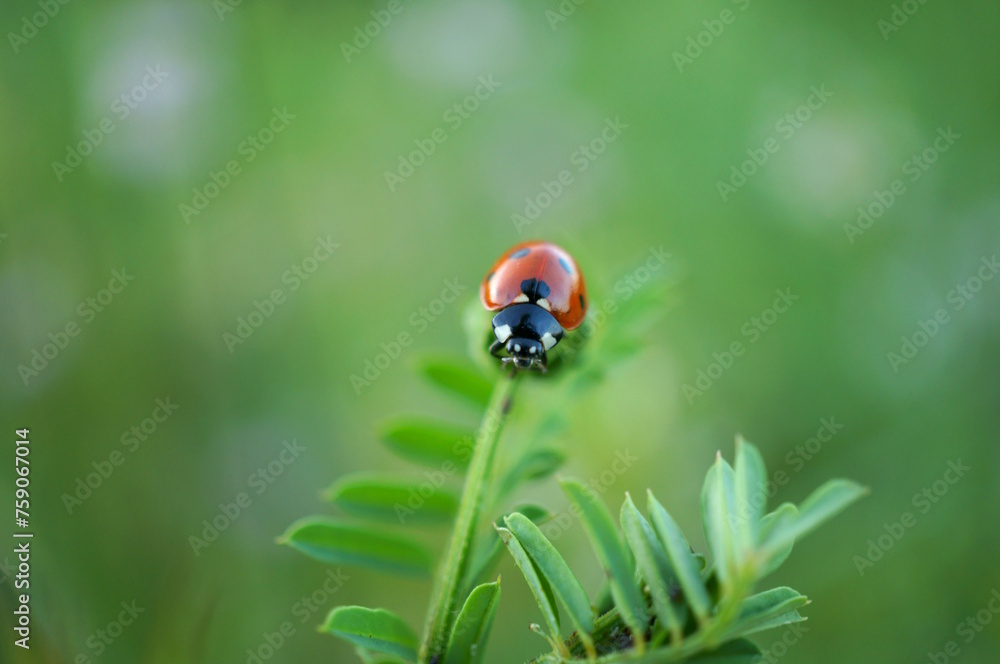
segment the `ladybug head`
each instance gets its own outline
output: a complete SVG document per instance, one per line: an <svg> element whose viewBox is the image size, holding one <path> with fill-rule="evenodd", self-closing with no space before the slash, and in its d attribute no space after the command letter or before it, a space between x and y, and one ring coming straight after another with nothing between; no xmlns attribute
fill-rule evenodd
<svg viewBox="0 0 1000 664"><path fill-rule="evenodd" d="M496 340L490 350L495 354L502 348L508 355L504 362L513 362L518 369L525 369L537 366L544 371L546 366L546 352L556 345L563 335L563 329L549 311L534 303L520 303L508 307L499 312L493 319L493 328Z"/></svg>

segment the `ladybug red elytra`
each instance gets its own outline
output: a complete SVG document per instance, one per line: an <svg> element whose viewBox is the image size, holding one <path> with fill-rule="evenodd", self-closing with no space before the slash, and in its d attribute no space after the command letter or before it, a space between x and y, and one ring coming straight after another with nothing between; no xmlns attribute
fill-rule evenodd
<svg viewBox="0 0 1000 664"><path fill-rule="evenodd" d="M503 254L486 276L480 287L480 298L487 310L500 311L493 317L492 325L496 340L490 347L490 352L497 357L502 348L508 354L503 363L513 362L519 370L537 366L544 372L546 368L546 352L557 344L566 330L573 330L583 322L588 304L583 276L570 254L557 245L542 241L530 241L516 245Z"/></svg>

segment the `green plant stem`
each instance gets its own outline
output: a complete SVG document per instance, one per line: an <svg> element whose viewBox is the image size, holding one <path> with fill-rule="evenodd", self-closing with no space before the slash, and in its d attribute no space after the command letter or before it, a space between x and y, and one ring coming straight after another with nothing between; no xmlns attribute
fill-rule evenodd
<svg viewBox="0 0 1000 664"><path fill-rule="evenodd" d="M721 644L725 632L739 615L743 600L747 597L754 581L754 572L745 568L740 568L731 583L730 588L723 593L724 598L716 615L712 617L700 637L707 647L715 647Z"/></svg>
<svg viewBox="0 0 1000 664"><path fill-rule="evenodd" d="M451 535L439 573L435 578L418 659L419 664L428 664L433 656L442 654L453 619L453 612L458 602L457 595L460 591L460 581L468 558L470 542L480 518L486 491L496 453L497 445L518 380L516 370L512 375L504 374L495 386L481 424L477 433L475 446L468 470L454 530Z"/></svg>

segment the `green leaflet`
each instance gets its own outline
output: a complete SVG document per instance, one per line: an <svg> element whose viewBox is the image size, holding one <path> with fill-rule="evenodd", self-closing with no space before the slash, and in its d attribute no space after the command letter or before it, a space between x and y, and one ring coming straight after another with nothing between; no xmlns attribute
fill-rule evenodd
<svg viewBox="0 0 1000 664"><path fill-rule="evenodd" d="M767 495L766 485L767 479L765 464L758 449L741 437L737 437L734 474L735 478L735 516L737 527L739 549L742 553L741 560L756 546L757 529L766 509Z"/></svg>
<svg viewBox="0 0 1000 664"><path fill-rule="evenodd" d="M548 628L550 638L557 643L562 643L558 613L553 593L549 584L541 575L533 562L516 537L508 529L501 527L495 527L502 541L513 558L515 563L521 571L542 613Z"/></svg>
<svg viewBox="0 0 1000 664"><path fill-rule="evenodd" d="M502 556L504 548L498 533L491 528L489 531L482 534L473 545L472 554L464 574L462 584L463 592L467 593L485 577L492 574ZM516 511L522 513L535 523L540 523L549 518L549 513L539 506L529 504L518 507ZM507 515L497 520L502 523Z"/></svg>
<svg viewBox="0 0 1000 664"><path fill-rule="evenodd" d="M797 609L807 604L809 599L790 588L786 587L778 587L746 598L741 604L739 616L727 632L728 637L745 636L756 632L805 619L798 614Z"/></svg>
<svg viewBox="0 0 1000 664"><path fill-rule="evenodd" d="M839 479L829 481L816 490L799 506L797 514L786 512L770 525L763 547L769 554L776 554L816 528L868 493L867 489L851 481Z"/></svg>
<svg viewBox="0 0 1000 664"><path fill-rule="evenodd" d="M446 392L463 398L477 406L484 407L488 404L494 386L472 362L453 355L425 355L417 360L416 367L419 373L432 384Z"/></svg>
<svg viewBox="0 0 1000 664"><path fill-rule="evenodd" d="M627 541L634 554L639 570L649 588L656 614L662 624L670 630L672 640L675 644L681 640L683 624L672 606L669 589L669 580L673 575L667 556L653 529L635 506L628 492L621 510L620 521Z"/></svg>
<svg viewBox="0 0 1000 664"><path fill-rule="evenodd" d="M327 563L365 566L400 573L424 576L429 575L433 564L431 555L425 548L403 537L378 531L367 527L343 523L326 517L307 517L292 524L283 535L278 538L278 543L289 545L311 557Z"/></svg>
<svg viewBox="0 0 1000 664"><path fill-rule="evenodd" d="M332 609L320 631L328 632L355 645L378 652L403 658L408 661L414 661L416 656L417 638L414 632L401 618L384 609L373 609L357 606L343 606Z"/></svg>
<svg viewBox="0 0 1000 664"><path fill-rule="evenodd" d="M735 480L733 468L717 453L716 461L708 472L703 487L701 499L702 505L702 519L705 537L713 557L715 571L723 585L727 587L732 583L733 575L738 565L737 552L734 529L735 509Z"/></svg>
<svg viewBox="0 0 1000 664"><path fill-rule="evenodd" d="M457 473L466 469L470 461L475 439L474 432L471 428L430 418L414 416L400 416L386 423L383 428L381 437L388 448L403 458L441 471L448 475Z"/></svg>
<svg viewBox="0 0 1000 664"><path fill-rule="evenodd" d="M482 659L501 594L499 577L496 582L479 585L469 595L452 629L444 660L445 664L478 664Z"/></svg>
<svg viewBox="0 0 1000 664"><path fill-rule="evenodd" d="M570 499L580 511L582 521L597 555L608 574L618 610L631 631L639 653L644 650L644 635L648 619L645 600L635 580L634 565L630 564L629 555L617 533L612 519L605 506L600 502L580 483L574 480L561 480L561 484Z"/></svg>
<svg viewBox="0 0 1000 664"><path fill-rule="evenodd" d="M689 605L702 623L707 617L712 604L701 576L701 566L679 528L673 519L652 494L648 492L648 512L656 532L667 551L668 557L684 592Z"/></svg>
<svg viewBox="0 0 1000 664"><path fill-rule="evenodd" d="M759 545L767 536L777 520L782 519L794 519L799 511L792 503L783 503L779 508L763 517L759 525L757 537ZM761 578L773 572L785 562L793 550L794 540L781 549L765 555L764 563L758 573Z"/></svg>
<svg viewBox="0 0 1000 664"><path fill-rule="evenodd" d="M444 487L437 486L426 480L422 481L377 474L359 473L341 477L324 493L324 497L345 512L363 517L369 517L402 524L413 522L448 523L457 512L458 498L456 493Z"/></svg>
<svg viewBox="0 0 1000 664"><path fill-rule="evenodd" d="M543 447L539 449L531 449L519 459L505 474L497 492L498 496L507 496L526 481L540 479L550 476L567 460L564 453L556 449Z"/></svg>
<svg viewBox="0 0 1000 664"><path fill-rule="evenodd" d="M505 519L507 528L519 542L537 568L550 585L554 593L567 609L574 627L579 633L584 643L589 644L594 625L593 609L587 595L579 581L556 549L535 524L522 514L514 513Z"/></svg>

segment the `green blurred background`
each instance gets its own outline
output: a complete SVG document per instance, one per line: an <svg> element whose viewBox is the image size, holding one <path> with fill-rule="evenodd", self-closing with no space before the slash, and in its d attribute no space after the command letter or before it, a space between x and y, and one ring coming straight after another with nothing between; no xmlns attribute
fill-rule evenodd
<svg viewBox="0 0 1000 664"><path fill-rule="evenodd" d="M701 547L697 495L716 449L730 455L737 431L760 446L771 470L789 473L776 499L800 500L824 479L844 475L871 486L871 496L802 544L774 580L810 595L808 631L779 658L788 662L923 662L954 639L964 663L993 661L1000 647L996 620L968 643L955 630L1000 588L998 509L1000 498L1000 281L986 265L1000 250L1000 9L995 2L698 3L414 2L336 3L72 2L2 4L0 58L0 391L5 441L27 426L32 436L32 652L12 648L9 579L3 585L3 662L242 662L287 620L296 630L268 662L351 661L350 649L312 629L337 604L385 605L420 626L430 583L347 569L343 587L304 615L298 601L323 586L326 568L273 541L297 517L327 511L318 493L343 472L407 467L380 447L373 430L389 414L427 410L475 420L424 388L409 366L424 351L465 353L462 314L492 261L513 242L544 236L575 254L594 296L620 296L653 249L669 252L674 304L639 355L619 365L568 414L569 475L598 476L624 448L640 459L607 490L608 503L651 486ZM546 649L526 624L540 619L521 578L505 560L503 597L488 662L515 662ZM214 542L194 555L189 540L281 453L286 439L305 447ZM558 543L596 592L601 573L577 525ZM404 331L413 341L371 384L356 390L350 379ZM906 511L917 521L874 565L859 569L858 558ZM391 191L385 176L437 130L445 140ZM735 341L746 349L700 396L684 391ZM123 463L77 506L63 498L116 451ZM94 635L119 615L123 600L146 610L99 654ZM913 496L944 478L950 460L970 469L923 513ZM227 337L277 288L284 298L242 344ZM718 185L753 154L773 148L745 183L723 197ZM778 288L799 298L757 336L751 332ZM825 417L843 426L804 463L794 452L820 430ZM608 118L626 125L592 162L576 152L600 136ZM551 481L531 486L523 495L561 511L566 502ZM178 406L142 440L129 431L154 415L157 398ZM449 280L461 286L460 300L424 317ZM904 336L925 344L904 364L891 362ZM565 169L573 179L551 202L539 194ZM858 208L882 205L892 203L858 235ZM989 279L968 299L953 292L981 270ZM3 470L0 488L5 514L13 493L13 470ZM133 278L119 294L100 293L122 269ZM929 340L918 333L940 308L948 316ZM339 245L326 260L311 262L319 237ZM519 229L528 197L548 206ZM931 146L948 127L957 137L940 153ZM345 50L367 26L377 36ZM758 639L768 648L781 632Z"/></svg>

